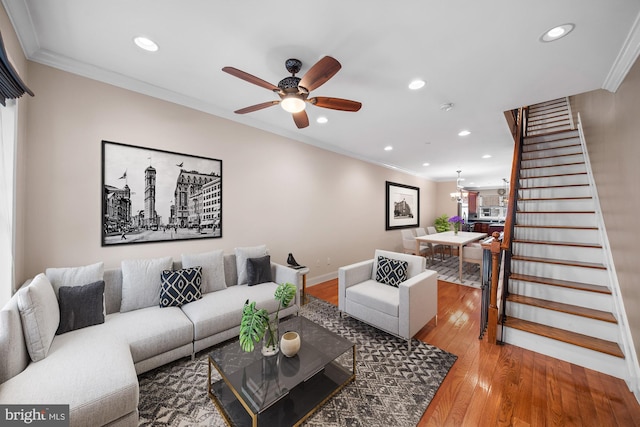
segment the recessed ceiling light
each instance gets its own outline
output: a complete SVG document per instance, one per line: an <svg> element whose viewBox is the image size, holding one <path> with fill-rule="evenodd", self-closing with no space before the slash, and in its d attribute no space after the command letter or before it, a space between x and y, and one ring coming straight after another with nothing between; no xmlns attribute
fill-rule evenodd
<svg viewBox="0 0 640 427"><path fill-rule="evenodd" d="M487 159L492 157L491 155L487 154L486 154L482 156L483 159Z"/></svg>
<svg viewBox="0 0 640 427"><path fill-rule="evenodd" d="M463 130L458 133L459 136L466 136L470 134L471 132L467 130Z"/></svg>
<svg viewBox="0 0 640 427"><path fill-rule="evenodd" d="M324 124L328 122L328 118L324 116L321 116L316 119L317 123Z"/></svg>
<svg viewBox="0 0 640 427"><path fill-rule="evenodd" d="M416 79L411 82L408 87L412 90L416 90L421 88L425 86L425 81L418 79Z"/></svg>
<svg viewBox="0 0 640 427"><path fill-rule="evenodd" d="M540 42L549 42L557 40L567 35L575 28L575 24L568 23L552 28L544 33L540 38Z"/></svg>
<svg viewBox="0 0 640 427"><path fill-rule="evenodd" d="M430 163L423 163L423 166L430 166Z"/></svg>
<svg viewBox="0 0 640 427"><path fill-rule="evenodd" d="M393 147L391 146L388 146L384 147L384 149L385 151L389 151L393 150Z"/></svg>
<svg viewBox="0 0 640 427"><path fill-rule="evenodd" d="M453 109L454 105L453 103L445 103L440 106L440 108L441 110L447 112Z"/></svg>
<svg viewBox="0 0 640 427"><path fill-rule="evenodd" d="M159 48L157 44L155 42L148 38L143 36L139 36L134 38L134 41L137 46L142 49L147 51L154 52L158 50Z"/></svg>

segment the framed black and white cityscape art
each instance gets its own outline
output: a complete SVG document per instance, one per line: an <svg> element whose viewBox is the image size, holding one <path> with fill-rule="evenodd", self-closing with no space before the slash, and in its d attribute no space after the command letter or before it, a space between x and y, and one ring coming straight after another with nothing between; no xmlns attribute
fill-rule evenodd
<svg viewBox="0 0 640 427"><path fill-rule="evenodd" d="M386 225L386 230L416 227L419 227L419 188L411 186L386 181L386 203L385 207Z"/></svg>
<svg viewBox="0 0 640 427"><path fill-rule="evenodd" d="M222 160L158 150L102 140L102 246L151 242L222 237Z"/></svg>

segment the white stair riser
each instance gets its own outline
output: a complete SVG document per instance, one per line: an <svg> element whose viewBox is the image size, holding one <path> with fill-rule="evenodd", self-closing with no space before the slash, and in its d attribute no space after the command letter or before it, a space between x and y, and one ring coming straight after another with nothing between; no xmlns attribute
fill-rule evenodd
<svg viewBox="0 0 640 427"><path fill-rule="evenodd" d="M606 294L556 286L530 282L519 280L509 280L510 293L551 301L567 303L579 306L603 311L612 312L613 308L613 298L611 294Z"/></svg>
<svg viewBox="0 0 640 427"><path fill-rule="evenodd" d="M532 189L524 188L519 188L519 198L524 199L544 199L557 198L580 197L592 197L592 189L588 186L570 186L566 187L556 187L536 188Z"/></svg>
<svg viewBox="0 0 640 427"><path fill-rule="evenodd" d="M569 116L555 113L550 113L536 118L528 121L528 130L539 128L543 128L553 126L570 126L570 121Z"/></svg>
<svg viewBox="0 0 640 427"><path fill-rule="evenodd" d="M512 260L511 267L513 273L524 275L583 283L604 286L608 283L608 274L606 270L557 264L542 263L518 260Z"/></svg>
<svg viewBox="0 0 640 427"><path fill-rule="evenodd" d="M539 135L525 138L525 144L545 142L556 140L562 138L579 138L579 132L576 130L571 130L563 133L547 135Z"/></svg>
<svg viewBox="0 0 640 427"><path fill-rule="evenodd" d="M567 146L571 146L580 145L580 139L576 137L577 138L559 139L544 142L530 143L526 143L523 148L523 154L534 151L553 149Z"/></svg>
<svg viewBox="0 0 640 427"><path fill-rule="evenodd" d="M600 236L598 230L570 229L540 228L516 227L514 235L516 240L536 240L541 241L566 242L600 244Z"/></svg>
<svg viewBox="0 0 640 427"><path fill-rule="evenodd" d="M544 167L549 166L558 166L567 165L571 164L584 162L584 157L582 153L580 153L567 156L546 158L542 159L524 160L521 163L522 168Z"/></svg>
<svg viewBox="0 0 640 427"><path fill-rule="evenodd" d="M583 164L568 165L554 166L525 169L521 169L521 177L525 178L529 178L553 175L571 174L582 173L586 173L586 166L582 163Z"/></svg>
<svg viewBox="0 0 640 427"><path fill-rule="evenodd" d="M536 111L558 105L566 105L566 97L560 97L562 98L558 98L551 100L546 101L536 104L535 104L529 107L529 111L534 112L532 111Z"/></svg>
<svg viewBox="0 0 640 427"><path fill-rule="evenodd" d="M569 261L577 261L604 264L604 250L601 248L590 248L555 245L520 243L513 243L513 253L518 256L544 258Z"/></svg>
<svg viewBox="0 0 640 427"><path fill-rule="evenodd" d="M555 156L559 156L572 155L576 154L578 155L582 155L582 149L580 145L576 146L569 146L549 149L545 149L528 152L524 152L522 156L522 160L532 160Z"/></svg>
<svg viewBox="0 0 640 427"><path fill-rule="evenodd" d="M563 116L569 121L568 112L566 105L559 104L554 106L550 106L546 108L542 108L538 110L533 111L532 110L528 116L527 123L530 127L534 123L538 122L543 119L552 117Z"/></svg>
<svg viewBox="0 0 640 427"><path fill-rule="evenodd" d="M517 203L517 210L523 212L579 212L590 211L595 212L596 207L594 199L591 198L587 199L577 199L537 200L528 201L526 200L519 200Z"/></svg>
<svg viewBox="0 0 640 427"><path fill-rule="evenodd" d="M574 315L518 303L510 302L506 308L508 316L573 332L605 340L619 342L619 330L617 324Z"/></svg>
<svg viewBox="0 0 640 427"><path fill-rule="evenodd" d="M511 328L505 325L504 332L501 337L505 342L539 353L543 354L616 377L623 379L627 378L626 371L626 363L623 359L569 344L555 340ZM498 332L502 329L498 327Z"/></svg>
<svg viewBox="0 0 640 427"><path fill-rule="evenodd" d="M529 108L529 112L528 117L536 116L541 114L546 114L554 110L564 110L564 111L568 110L566 100L560 98L544 104L537 104Z"/></svg>
<svg viewBox="0 0 640 427"><path fill-rule="evenodd" d="M545 133L562 131L565 130L569 130L571 129L570 125L566 124L568 125L553 127L550 126L546 127L542 127L538 128L537 126L536 128L529 130L527 130L527 134L531 136L533 136Z"/></svg>
<svg viewBox="0 0 640 427"><path fill-rule="evenodd" d="M550 214L530 212L532 213L517 212L516 217L516 224L538 226L563 226L586 227L595 227L597 224L595 214L590 213L586 214L581 213L579 214Z"/></svg>
<svg viewBox="0 0 640 427"><path fill-rule="evenodd" d="M588 184L588 176L586 173L582 174L570 175L565 175L546 177L524 179L520 178L520 188L540 187L547 186L557 186L579 184Z"/></svg>

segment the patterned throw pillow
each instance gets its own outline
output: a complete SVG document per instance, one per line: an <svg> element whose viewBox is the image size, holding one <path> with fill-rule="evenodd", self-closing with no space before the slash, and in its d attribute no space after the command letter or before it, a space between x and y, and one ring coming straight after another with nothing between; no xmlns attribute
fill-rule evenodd
<svg viewBox="0 0 640 427"><path fill-rule="evenodd" d="M386 284L391 286L398 287L400 283L407 279L407 273L408 263L405 261L397 260L379 256L378 259L376 274L376 281L380 283Z"/></svg>
<svg viewBox="0 0 640 427"><path fill-rule="evenodd" d="M199 267L187 268L175 271L171 270L163 270L161 277L160 302L160 307L167 307L174 306L179 307L187 303L201 299L202 295L201 290L201 283L202 279L201 272L202 268L198 266Z"/></svg>

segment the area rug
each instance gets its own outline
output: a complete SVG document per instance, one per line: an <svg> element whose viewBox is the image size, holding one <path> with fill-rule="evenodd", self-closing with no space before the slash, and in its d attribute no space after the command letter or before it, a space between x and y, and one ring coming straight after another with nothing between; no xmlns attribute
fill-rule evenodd
<svg viewBox="0 0 640 427"><path fill-rule="evenodd" d="M431 263L427 262L427 269L438 271L438 279L449 282L477 288L481 288L480 268L478 264L470 263L463 263L463 280L460 282L459 271L459 260L458 256L447 256L442 262L439 257L435 257L435 262Z"/></svg>
<svg viewBox="0 0 640 427"><path fill-rule="evenodd" d="M300 314L356 343L357 354L356 379L342 390L306 421L304 425L316 427L351 426L383 427L396 426L415 426L420 419L457 357L434 346L413 339L410 353L406 341L380 331L348 316L340 317L337 307L324 301L311 297L309 303L302 307ZM141 426L225 426L224 421L207 395L207 356L209 349L197 354L195 360L182 359L139 376L140 390L139 415Z"/></svg>

